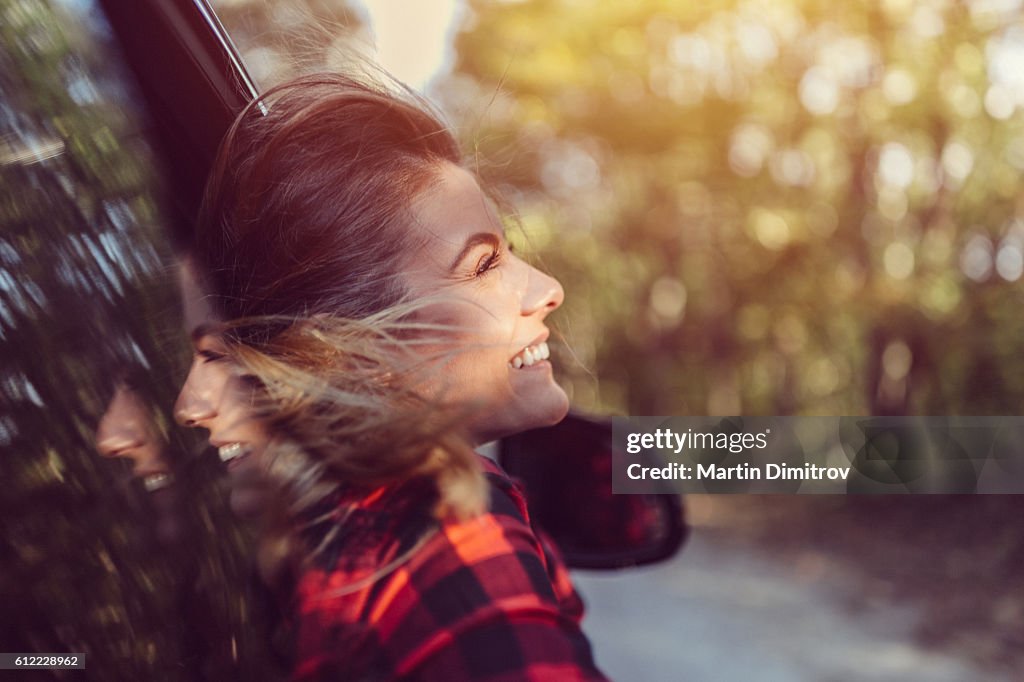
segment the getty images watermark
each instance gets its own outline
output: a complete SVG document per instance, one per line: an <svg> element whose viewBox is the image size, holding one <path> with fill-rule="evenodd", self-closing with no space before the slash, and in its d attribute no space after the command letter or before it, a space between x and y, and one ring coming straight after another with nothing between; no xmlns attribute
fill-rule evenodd
<svg viewBox="0 0 1024 682"><path fill-rule="evenodd" d="M613 418L613 493L868 493L1024 493L1024 417L621 417Z"/></svg>

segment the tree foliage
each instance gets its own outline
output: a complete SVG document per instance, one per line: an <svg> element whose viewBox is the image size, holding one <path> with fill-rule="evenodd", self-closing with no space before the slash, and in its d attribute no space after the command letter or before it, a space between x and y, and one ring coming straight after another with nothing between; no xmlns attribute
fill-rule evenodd
<svg viewBox="0 0 1024 682"><path fill-rule="evenodd" d="M903 2L841 4L801 1L579 3L571 0L470 3L471 17L458 37L456 75L439 91L477 156L494 160L491 178L520 200L527 244L567 286L567 306L562 321L583 368L566 373L577 404L635 414L998 414L1018 411L1024 391L1020 286L1024 240L1019 178L1024 165L1021 82L1024 39L1016 14L999 3Z"/></svg>

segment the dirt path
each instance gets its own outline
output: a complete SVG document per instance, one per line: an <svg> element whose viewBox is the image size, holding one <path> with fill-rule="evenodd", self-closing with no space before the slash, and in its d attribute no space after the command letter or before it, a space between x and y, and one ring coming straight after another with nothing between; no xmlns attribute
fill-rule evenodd
<svg viewBox="0 0 1024 682"><path fill-rule="evenodd" d="M726 533L713 521L725 518L719 512L712 520L702 508L698 525L683 551L667 564L610 574L577 571L574 578L588 603L588 615L584 626L593 642L599 663L613 679L631 682L723 681L820 682L898 681L943 682L1009 682L1013 677L1003 668L985 664L952 646L946 648L924 636L932 610L926 603L909 599L879 598L877 579L851 556L808 550L796 554L785 546L774 552L742 532ZM731 515L728 522L735 528L739 517ZM870 553L863 553L863 560L872 563Z"/></svg>

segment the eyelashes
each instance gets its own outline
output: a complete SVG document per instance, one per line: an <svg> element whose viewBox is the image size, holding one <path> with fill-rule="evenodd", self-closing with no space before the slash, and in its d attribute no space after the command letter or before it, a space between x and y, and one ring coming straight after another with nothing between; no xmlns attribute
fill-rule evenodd
<svg viewBox="0 0 1024 682"><path fill-rule="evenodd" d="M205 349L196 351L196 355L202 358L204 363L218 361L226 357L225 355L208 349Z"/></svg>
<svg viewBox="0 0 1024 682"><path fill-rule="evenodd" d="M485 256L479 261L474 273L474 277L481 277L491 270L498 266L502 259L502 255L500 250L495 248L489 254Z"/></svg>

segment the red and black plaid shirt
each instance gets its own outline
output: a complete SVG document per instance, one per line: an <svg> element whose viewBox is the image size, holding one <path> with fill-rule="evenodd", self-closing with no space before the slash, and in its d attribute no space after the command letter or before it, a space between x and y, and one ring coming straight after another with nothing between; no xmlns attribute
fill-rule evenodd
<svg viewBox="0 0 1024 682"><path fill-rule="evenodd" d="M296 631L296 664L292 680L475 680L498 682L605 680L593 661L590 646L579 626L583 609L563 563L539 539L530 524L523 495L504 473L485 459L491 495L490 513L464 522L435 522L429 513L437 496L431 485L422 480L332 501L336 512L328 535L306 538L322 545L314 564L299 576L292 606Z"/></svg>

